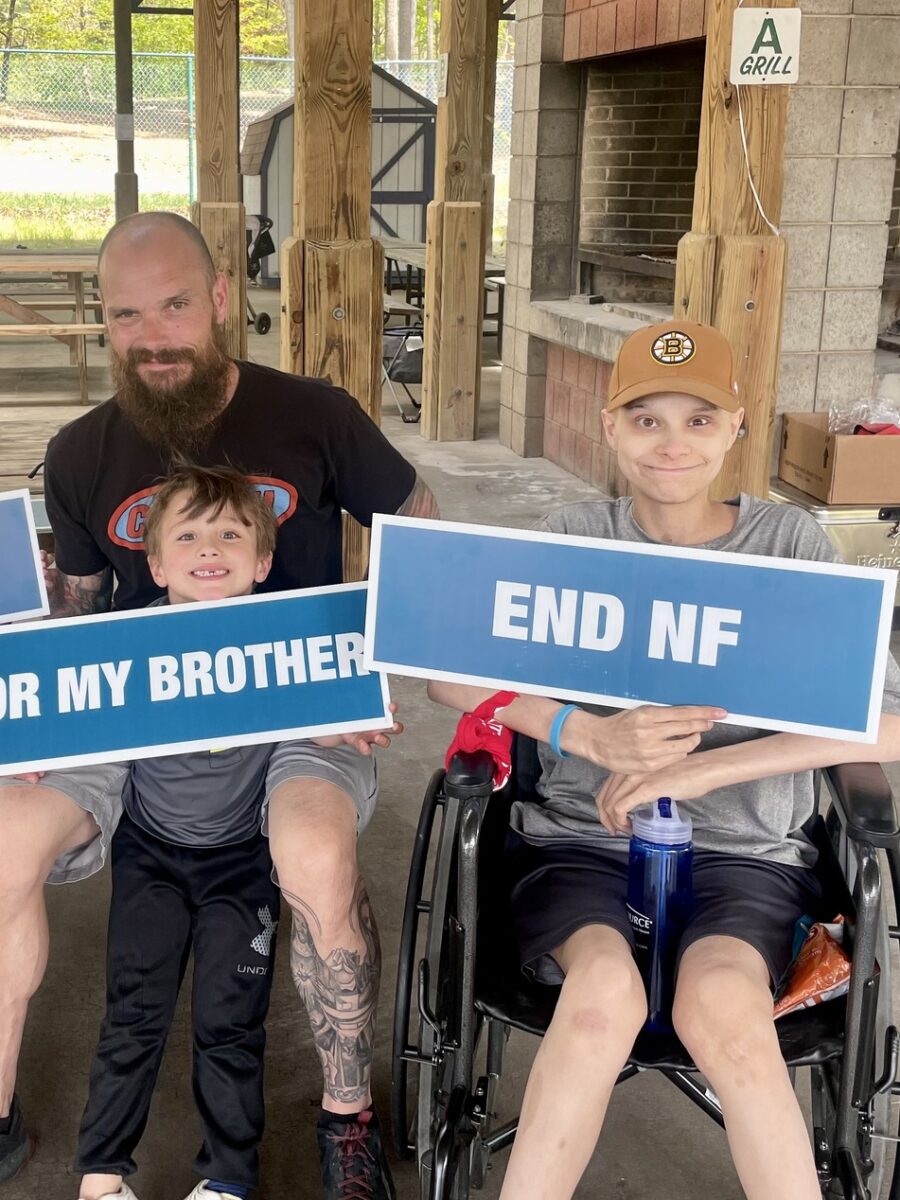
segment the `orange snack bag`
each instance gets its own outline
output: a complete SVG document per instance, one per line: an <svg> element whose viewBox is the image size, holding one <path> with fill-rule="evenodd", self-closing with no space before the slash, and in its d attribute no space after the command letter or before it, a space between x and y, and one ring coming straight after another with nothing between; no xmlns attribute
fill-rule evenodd
<svg viewBox="0 0 900 1200"><path fill-rule="evenodd" d="M844 917L840 916L831 924L819 922L812 926L806 940L791 967L787 982L773 1009L775 1019L802 1008L811 1007L848 991L851 965L841 943Z"/></svg>

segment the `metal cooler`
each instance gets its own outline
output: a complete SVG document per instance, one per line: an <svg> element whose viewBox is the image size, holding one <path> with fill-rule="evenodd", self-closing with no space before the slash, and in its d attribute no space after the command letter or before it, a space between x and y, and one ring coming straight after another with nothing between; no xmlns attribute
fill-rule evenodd
<svg viewBox="0 0 900 1200"><path fill-rule="evenodd" d="M900 570L900 504L878 506L828 505L774 477L770 482L769 499L776 502L794 504L808 511L822 528L843 560L850 565L868 566ZM897 609L900 605L900 578L895 601L895 626L897 622Z"/></svg>

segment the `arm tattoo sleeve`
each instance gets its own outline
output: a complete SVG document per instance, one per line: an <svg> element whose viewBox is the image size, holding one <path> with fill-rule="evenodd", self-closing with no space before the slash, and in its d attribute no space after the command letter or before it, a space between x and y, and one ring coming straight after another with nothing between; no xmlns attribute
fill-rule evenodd
<svg viewBox="0 0 900 1200"><path fill-rule="evenodd" d="M337 947L319 952L313 936L321 931L315 911L300 898L285 892L293 914L291 969L295 984L307 1008L316 1047L323 1066L325 1091L337 1100L347 1103L362 1102L369 1088L381 963L379 937L364 881L360 877L348 915L349 924L362 946L362 950Z"/></svg>
<svg viewBox="0 0 900 1200"><path fill-rule="evenodd" d="M80 616L110 611L112 595L112 570L108 568L94 575L84 576L69 576L59 571L57 585L50 595L50 618Z"/></svg>
<svg viewBox="0 0 900 1200"><path fill-rule="evenodd" d="M417 476L411 491L405 500L398 509L396 515L412 517L440 519L440 514L436 500L433 494L424 482Z"/></svg>

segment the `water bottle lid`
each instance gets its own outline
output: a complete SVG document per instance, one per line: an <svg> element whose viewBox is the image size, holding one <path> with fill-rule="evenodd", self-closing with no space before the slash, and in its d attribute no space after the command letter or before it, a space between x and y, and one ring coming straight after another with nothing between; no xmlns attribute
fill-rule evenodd
<svg viewBox="0 0 900 1200"><path fill-rule="evenodd" d="M652 804L639 807L631 811L632 830L634 835L648 842L663 845L682 845L690 842L692 834L692 822L690 818L679 813L676 802L667 797L662 797Z"/></svg>

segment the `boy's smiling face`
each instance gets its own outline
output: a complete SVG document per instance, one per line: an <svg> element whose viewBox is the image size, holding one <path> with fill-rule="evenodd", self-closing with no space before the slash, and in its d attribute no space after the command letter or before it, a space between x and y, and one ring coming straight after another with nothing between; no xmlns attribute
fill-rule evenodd
<svg viewBox="0 0 900 1200"><path fill-rule="evenodd" d="M604 411L602 417L608 442L616 453L619 467L637 494L664 504L689 501L706 492L720 471L725 455L736 439L743 417L743 410L731 413L699 398L680 394L659 392L639 399L611 413Z"/></svg>
<svg viewBox="0 0 900 1200"><path fill-rule="evenodd" d="M251 594L255 584L263 581L270 571L272 554L259 557L255 529L241 520L228 505L215 517L209 509L189 518L186 511L191 505L191 495L186 490L174 496L160 523L157 554L147 556L152 578L159 587L167 588L170 602L174 604L195 601L207 601Z"/></svg>

